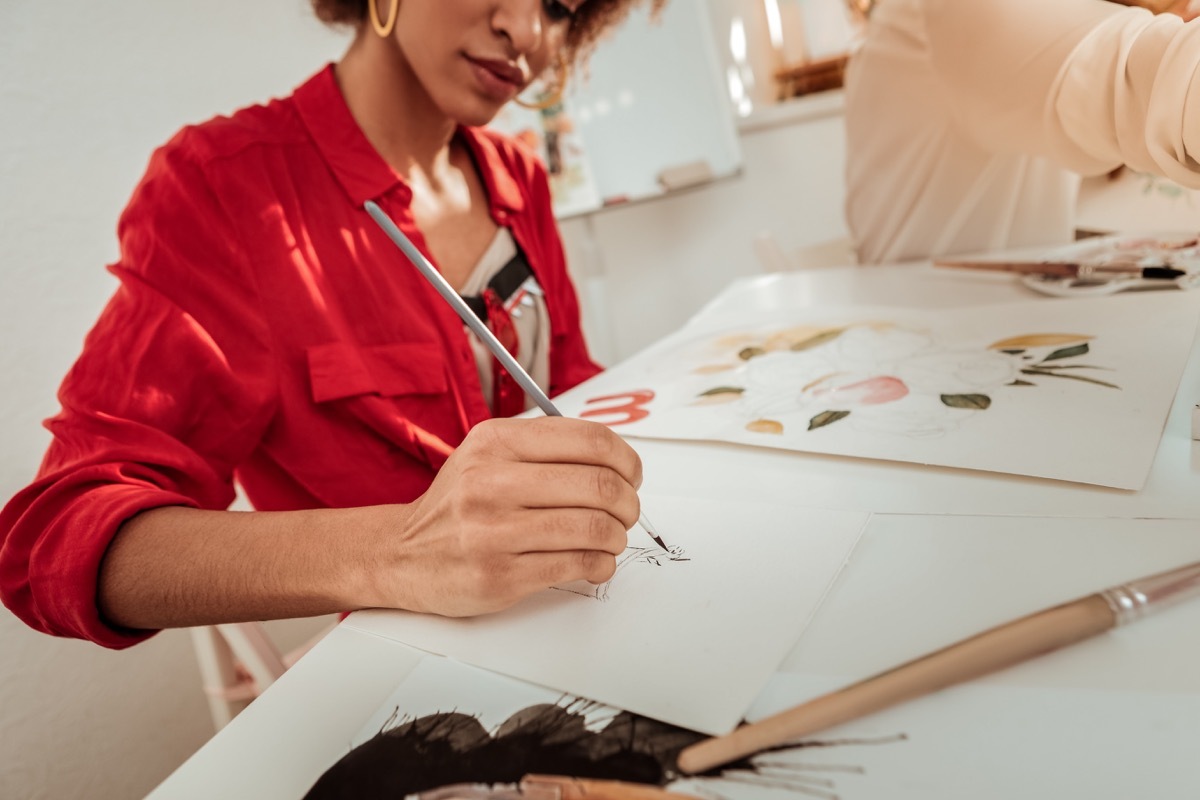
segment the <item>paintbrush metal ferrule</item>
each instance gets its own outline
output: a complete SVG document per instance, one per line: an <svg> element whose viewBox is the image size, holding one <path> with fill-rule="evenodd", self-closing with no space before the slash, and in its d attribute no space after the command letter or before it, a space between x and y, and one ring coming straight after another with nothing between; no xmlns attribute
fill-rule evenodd
<svg viewBox="0 0 1200 800"><path fill-rule="evenodd" d="M1077 277L1084 280L1091 279L1107 280L1115 278L1126 277L1160 280L1174 280L1188 274L1186 270L1164 265L1143 265L1109 264L1083 264L1079 265Z"/></svg>
<svg viewBox="0 0 1200 800"><path fill-rule="evenodd" d="M1200 564L1193 564L1107 589L1099 593L1109 604L1114 614L1116 625L1124 625L1135 621L1154 611L1200 596Z"/></svg>
<svg viewBox="0 0 1200 800"><path fill-rule="evenodd" d="M427 280L437 292L456 313L464 324L475 334L506 370L547 416L563 416L548 396L482 321L476 315L435 267L420 251L395 223L375 202L369 200L364 203L364 208L376 223L402 252L408 260ZM638 520L647 533L664 551L670 551L643 513Z"/></svg>

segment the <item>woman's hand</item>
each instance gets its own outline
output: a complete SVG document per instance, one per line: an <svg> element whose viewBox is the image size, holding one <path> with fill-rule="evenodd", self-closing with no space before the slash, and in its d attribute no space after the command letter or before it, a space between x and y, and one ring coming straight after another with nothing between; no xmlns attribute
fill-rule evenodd
<svg viewBox="0 0 1200 800"><path fill-rule="evenodd" d="M427 492L410 505L251 513L165 507L142 512L125 523L109 547L101 567L97 595L101 612L109 622L128 628L149 629L314 615L370 607L398 608L462 617L500 610L547 586L579 579L600 583L610 578L639 512L640 459L624 441L600 424L556 417L530 420L502 419L478 424L448 460Z"/></svg>
<svg viewBox="0 0 1200 800"><path fill-rule="evenodd" d="M556 584L581 579L600 584L613 576L617 557L626 546L628 529L638 520L641 464L637 454L618 436L600 424L556 417L533 419L496 419L477 425L443 467L427 492L384 524L400 528L380 531L384 543L379 554L381 568L372 576L374 604L458 617L504 610L529 594Z"/></svg>

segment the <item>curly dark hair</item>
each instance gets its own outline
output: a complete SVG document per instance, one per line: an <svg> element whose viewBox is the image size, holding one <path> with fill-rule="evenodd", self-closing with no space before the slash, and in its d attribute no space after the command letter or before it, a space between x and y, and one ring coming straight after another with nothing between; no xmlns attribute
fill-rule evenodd
<svg viewBox="0 0 1200 800"><path fill-rule="evenodd" d="M625 18L634 6L644 3L650 4L652 13L658 13L667 0L587 0L575 14L570 24L562 54L566 64L575 64L585 57L604 32ZM312 6L318 18L328 24L360 26L365 23L368 13L367 3L373 0L311 0Z"/></svg>

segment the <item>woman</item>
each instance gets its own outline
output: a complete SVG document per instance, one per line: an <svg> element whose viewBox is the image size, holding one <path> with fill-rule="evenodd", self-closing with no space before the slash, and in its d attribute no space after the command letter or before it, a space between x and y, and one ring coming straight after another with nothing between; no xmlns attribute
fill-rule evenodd
<svg viewBox="0 0 1200 800"><path fill-rule="evenodd" d="M515 144L480 127L544 72L555 79L638 0L313 0L319 18L358 27L345 56L300 86L292 96L183 130L154 156L119 223L121 258L111 269L122 281L60 389L61 412L47 423L54 437L37 479L0 512L0 589L6 605L36 629L124 648L162 628L388 606L456 616L496 611L545 586L576 579L606 581L637 517L640 464L634 451L602 426L565 419L507 420L526 406L515 386L470 339L463 325L361 209L374 199L477 307L549 393L563 391L599 371L586 352L542 166ZM235 475L259 512L229 512Z"/></svg>
<svg viewBox="0 0 1200 800"><path fill-rule="evenodd" d="M1079 174L1103 174L1122 164L1200 188L1192 87L1200 64L1200 27L1182 21L1195 15L1186 0L1136 2L1171 13L1156 14L1102 0L880 0L872 13L862 47L851 60L846 77L847 219L861 263L893 262L1006 248L1063 244L1072 240Z"/></svg>

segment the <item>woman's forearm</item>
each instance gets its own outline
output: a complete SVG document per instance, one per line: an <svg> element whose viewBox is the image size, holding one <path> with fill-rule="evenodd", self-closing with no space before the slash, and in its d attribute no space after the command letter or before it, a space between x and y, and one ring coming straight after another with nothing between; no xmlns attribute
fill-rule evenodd
<svg viewBox="0 0 1200 800"><path fill-rule="evenodd" d="M639 512L640 459L616 434L595 423L555 417L533 420L492 420L478 425L451 456L427 492L411 504L280 512L236 512L167 507L144 512L125 522L110 545L100 568L98 599L101 612L110 624L137 630L314 615L376 606L455 616L471 616L500 610L545 587L576 580L610 580Z"/></svg>
<svg viewBox="0 0 1200 800"><path fill-rule="evenodd" d="M208 511L181 507L165 507L144 512L126 522L113 540L102 564L97 593L101 613L114 625L138 630L305 616L352 610L370 604L369 578L372 542L380 526L380 516L393 507L275 512Z"/></svg>

